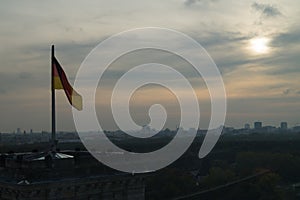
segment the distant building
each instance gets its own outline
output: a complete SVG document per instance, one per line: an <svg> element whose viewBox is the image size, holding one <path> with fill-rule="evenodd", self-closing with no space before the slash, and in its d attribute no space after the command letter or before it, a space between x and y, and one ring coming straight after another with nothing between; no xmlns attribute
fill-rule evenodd
<svg viewBox="0 0 300 200"><path fill-rule="evenodd" d="M248 130L249 128L250 130L250 124L246 123L244 126L244 128Z"/></svg>
<svg viewBox="0 0 300 200"><path fill-rule="evenodd" d="M294 127L293 128L293 132L300 132L300 126L296 126Z"/></svg>
<svg viewBox="0 0 300 200"><path fill-rule="evenodd" d="M227 127L223 126L222 129L222 133L224 134L229 133L233 133L234 129L233 127Z"/></svg>
<svg viewBox="0 0 300 200"><path fill-rule="evenodd" d="M254 122L254 129L261 129L262 127L262 122Z"/></svg>
<svg viewBox="0 0 300 200"><path fill-rule="evenodd" d="M17 134L20 134L21 133L21 129L19 128L17 128Z"/></svg>
<svg viewBox="0 0 300 200"><path fill-rule="evenodd" d="M281 122L280 127L281 130L287 130L288 126L287 122Z"/></svg>

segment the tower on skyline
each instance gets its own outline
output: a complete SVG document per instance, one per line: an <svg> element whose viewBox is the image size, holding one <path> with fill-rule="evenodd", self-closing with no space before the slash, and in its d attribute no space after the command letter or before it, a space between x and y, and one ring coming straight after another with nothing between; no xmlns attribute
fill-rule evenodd
<svg viewBox="0 0 300 200"><path fill-rule="evenodd" d="M287 122L281 122L280 127L281 130L287 130L288 126Z"/></svg>
<svg viewBox="0 0 300 200"><path fill-rule="evenodd" d="M254 129L261 129L262 127L262 122L256 121L258 122L254 122Z"/></svg>
<svg viewBox="0 0 300 200"><path fill-rule="evenodd" d="M247 122L244 126L244 128L248 130L249 128L250 130L250 124L248 123Z"/></svg>

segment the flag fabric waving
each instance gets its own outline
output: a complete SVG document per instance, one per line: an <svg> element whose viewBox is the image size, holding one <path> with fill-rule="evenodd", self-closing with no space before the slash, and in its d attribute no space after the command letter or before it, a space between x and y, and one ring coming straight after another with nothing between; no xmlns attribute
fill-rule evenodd
<svg viewBox="0 0 300 200"><path fill-rule="evenodd" d="M62 89L64 90L70 104L78 110L82 110L82 97L73 89L68 80L64 71L59 63L55 57L53 57L52 64L52 71L53 69L52 78L52 87L54 90L57 89Z"/></svg>

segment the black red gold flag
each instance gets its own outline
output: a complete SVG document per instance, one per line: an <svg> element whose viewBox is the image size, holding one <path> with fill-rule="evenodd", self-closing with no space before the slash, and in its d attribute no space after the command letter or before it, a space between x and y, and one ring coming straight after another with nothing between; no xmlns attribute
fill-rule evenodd
<svg viewBox="0 0 300 200"><path fill-rule="evenodd" d="M78 110L82 110L82 99L81 95L76 92L70 84L64 71L59 63L55 57L53 57L52 63L53 77L52 86L54 90L57 89L62 89L64 90L70 104Z"/></svg>

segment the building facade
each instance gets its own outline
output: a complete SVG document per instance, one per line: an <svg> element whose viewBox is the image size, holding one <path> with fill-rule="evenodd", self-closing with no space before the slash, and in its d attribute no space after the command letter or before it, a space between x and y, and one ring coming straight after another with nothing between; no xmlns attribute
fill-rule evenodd
<svg viewBox="0 0 300 200"><path fill-rule="evenodd" d="M261 129L262 127L262 122L257 122L259 121L255 122L254 123L254 129Z"/></svg>
<svg viewBox="0 0 300 200"><path fill-rule="evenodd" d="M140 200L145 199L145 176L118 172L101 164L86 152L48 153L37 153L19 154L1 155L0 162L0 199L3 200L90 200Z"/></svg>

